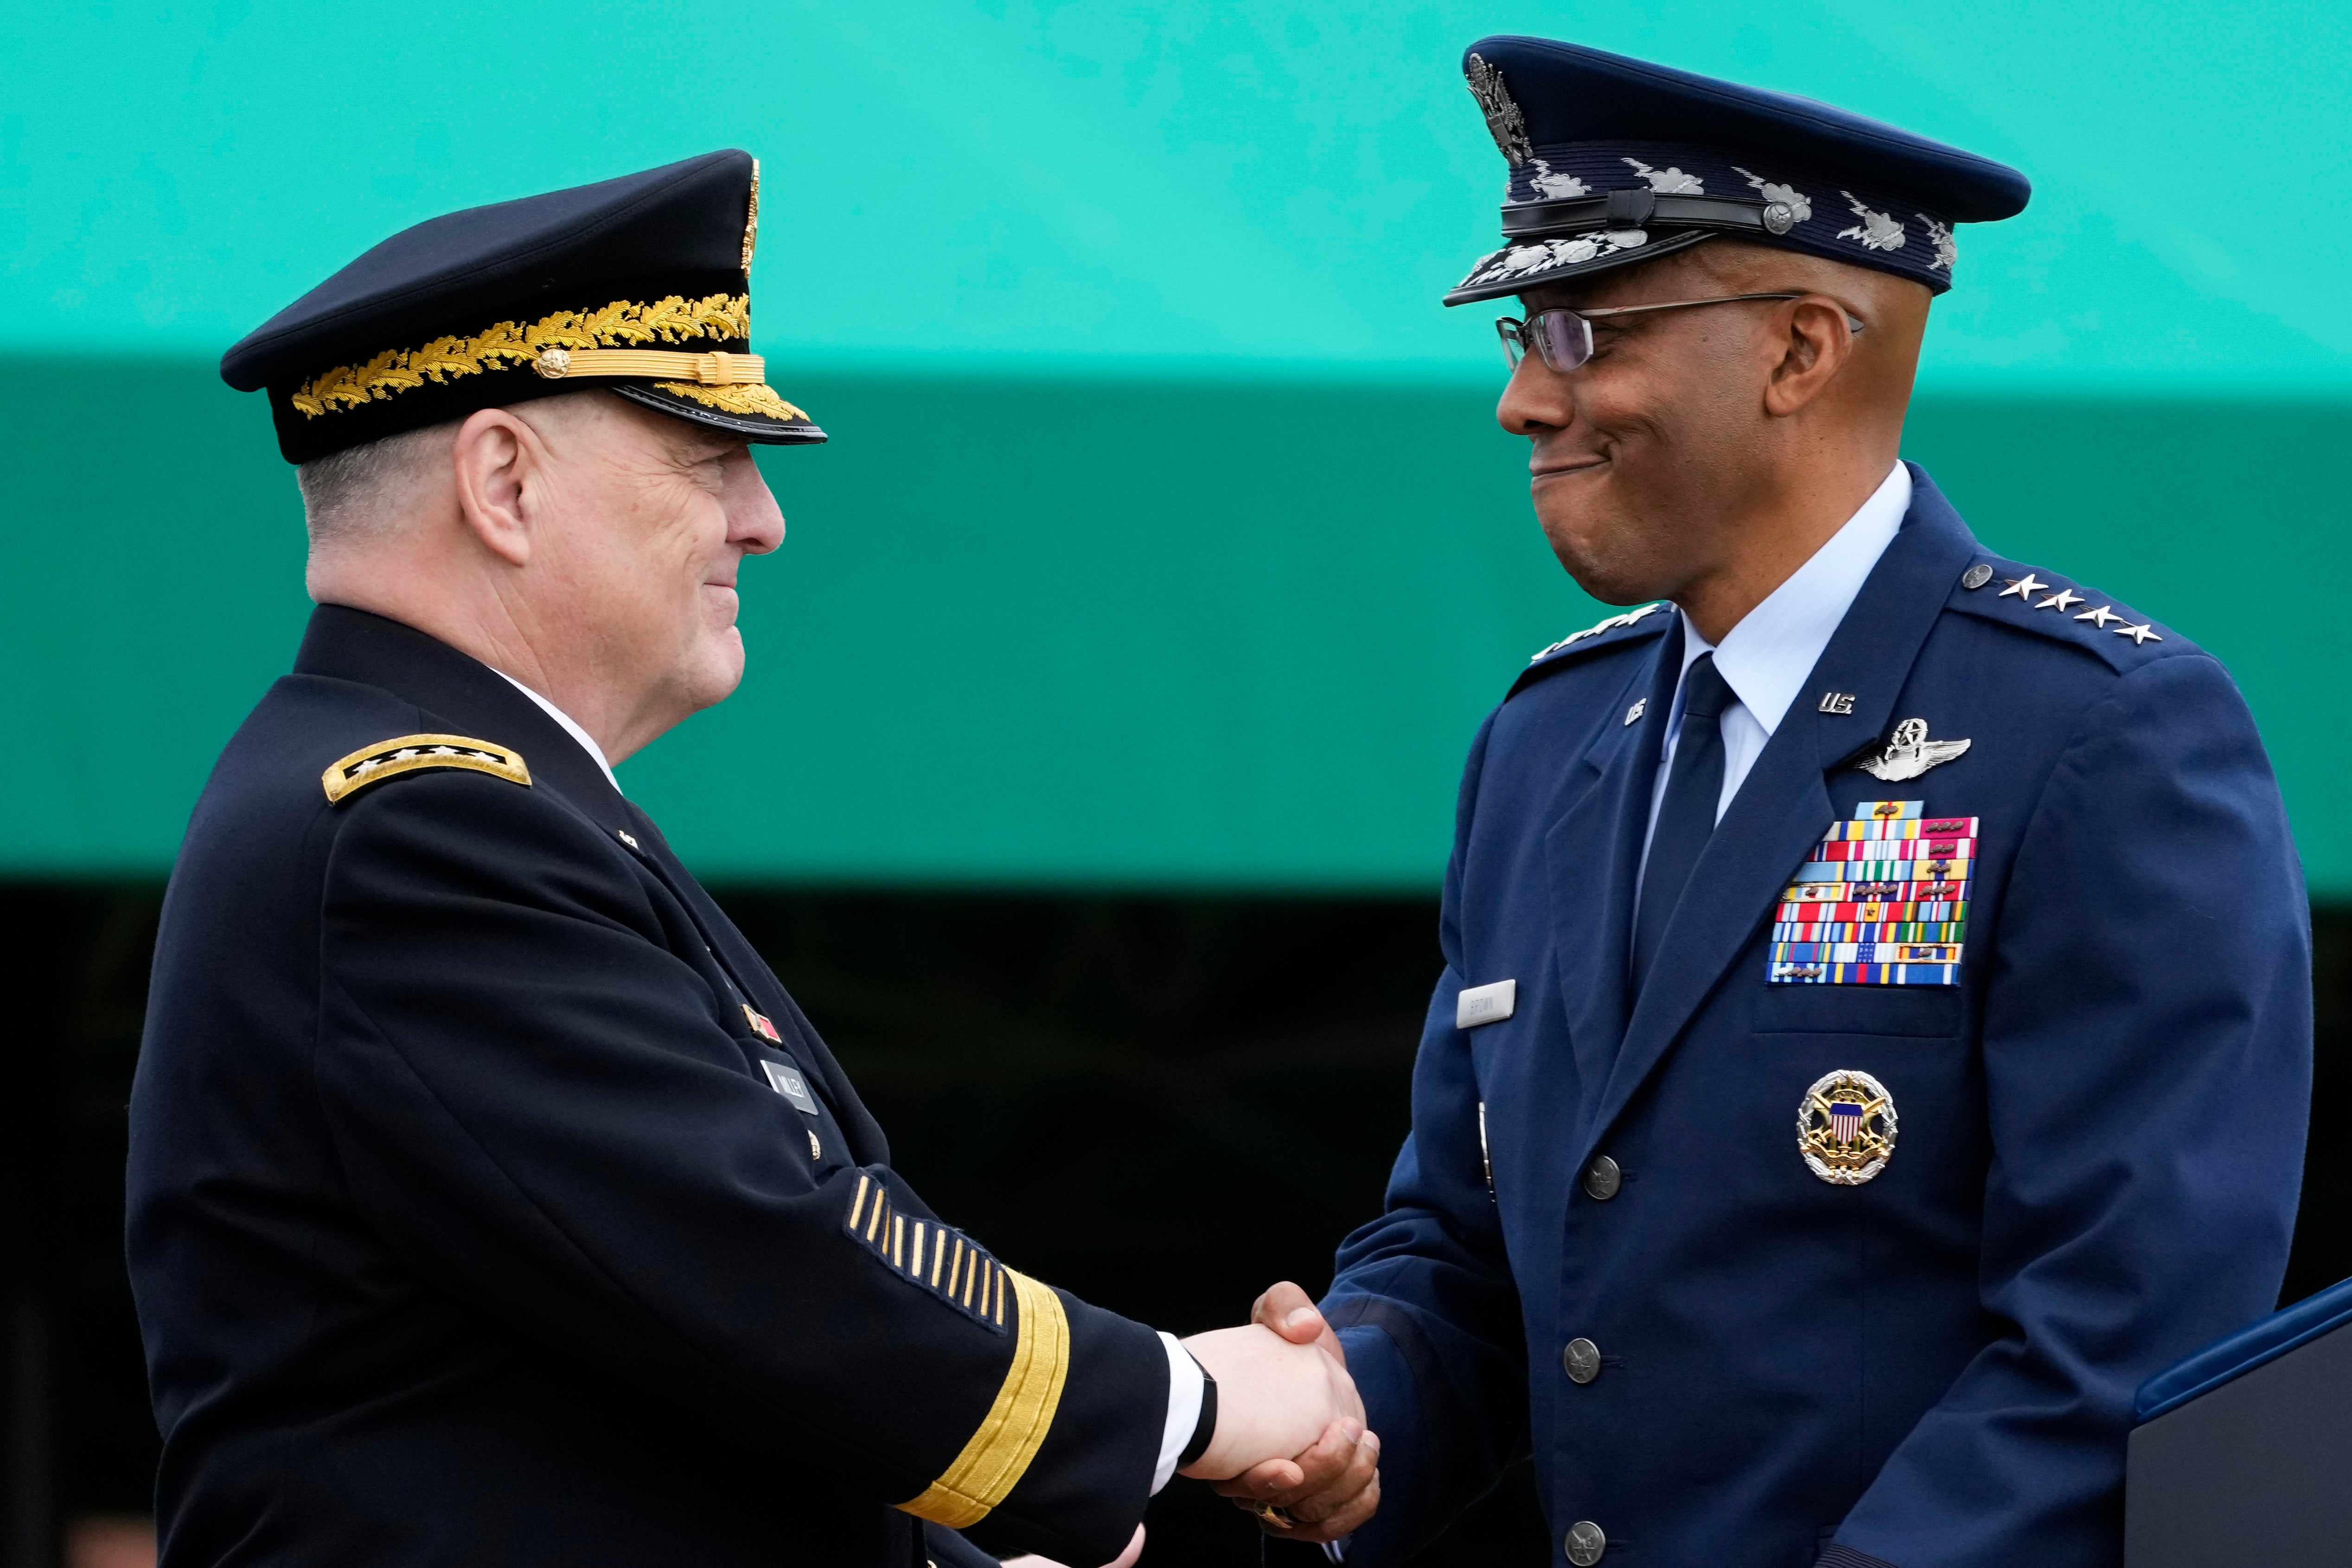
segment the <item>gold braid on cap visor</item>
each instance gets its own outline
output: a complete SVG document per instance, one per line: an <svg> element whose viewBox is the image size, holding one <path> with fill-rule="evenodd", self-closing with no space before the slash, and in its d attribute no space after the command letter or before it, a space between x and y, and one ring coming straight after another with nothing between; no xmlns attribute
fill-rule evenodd
<svg viewBox="0 0 2352 1568"><path fill-rule="evenodd" d="M698 337L743 340L749 336L749 297L721 295L693 300L672 295L648 304L622 300L593 310L556 312L528 325L502 321L474 336L444 336L413 350L387 350L362 364L337 366L293 392L289 402L308 419L386 399L415 387L527 363L541 378L665 377L656 387L726 412L800 420L807 416L765 385L761 356L721 352L695 353L611 345L683 342Z"/></svg>

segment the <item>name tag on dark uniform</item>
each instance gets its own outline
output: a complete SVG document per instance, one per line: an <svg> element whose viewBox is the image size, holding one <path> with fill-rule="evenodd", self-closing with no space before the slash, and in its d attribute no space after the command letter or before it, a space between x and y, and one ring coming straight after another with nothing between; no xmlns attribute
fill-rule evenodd
<svg viewBox="0 0 2352 1568"><path fill-rule="evenodd" d="M761 1064L772 1089L789 1100L800 1110L812 1116L819 1115L819 1105L809 1090L802 1073L789 1064L764 1059Z"/></svg>

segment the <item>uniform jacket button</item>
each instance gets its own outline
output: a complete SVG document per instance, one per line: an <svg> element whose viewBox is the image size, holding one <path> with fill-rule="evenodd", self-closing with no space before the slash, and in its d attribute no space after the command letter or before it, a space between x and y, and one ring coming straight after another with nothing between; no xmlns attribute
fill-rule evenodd
<svg viewBox="0 0 2352 1568"><path fill-rule="evenodd" d="M1561 1354L1566 1375L1579 1385L1590 1384L1597 1378L1601 1370L1601 1354L1596 1344L1588 1338L1579 1337L1569 1341Z"/></svg>
<svg viewBox="0 0 2352 1568"><path fill-rule="evenodd" d="M1618 1163L1607 1154L1601 1154L1591 1162L1583 1176L1582 1185L1588 1195L1598 1201L1606 1201L1614 1197L1621 1189L1623 1175Z"/></svg>
<svg viewBox="0 0 2352 1568"><path fill-rule="evenodd" d="M1566 1533L1564 1547L1567 1560L1577 1568L1590 1568L1601 1561L1608 1544L1605 1533L1595 1522L1580 1520L1571 1526Z"/></svg>

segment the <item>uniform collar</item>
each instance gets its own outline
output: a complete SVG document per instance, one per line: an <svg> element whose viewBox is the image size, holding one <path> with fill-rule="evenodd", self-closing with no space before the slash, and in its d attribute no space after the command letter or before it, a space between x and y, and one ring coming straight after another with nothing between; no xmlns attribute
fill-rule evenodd
<svg viewBox="0 0 2352 1568"><path fill-rule="evenodd" d="M535 781L551 785L610 826L625 819L625 809L613 779L591 742L546 702L473 657L404 623L346 606L322 605L314 609L295 663L296 673L374 687L421 710L430 725L520 751Z"/></svg>
<svg viewBox="0 0 2352 1568"><path fill-rule="evenodd" d="M488 667L534 702L577 742L597 764L616 793L621 793L617 781L608 759L593 738L568 714L538 691L504 671Z"/></svg>
<svg viewBox="0 0 2352 1568"><path fill-rule="evenodd" d="M1909 468L1898 460L1888 476L1834 535L1731 629L1719 646L1708 644L1683 614L1683 671L1702 654L1714 653L1716 669L1768 736L1775 732L1879 560L1898 531L1911 505L1913 484Z"/></svg>

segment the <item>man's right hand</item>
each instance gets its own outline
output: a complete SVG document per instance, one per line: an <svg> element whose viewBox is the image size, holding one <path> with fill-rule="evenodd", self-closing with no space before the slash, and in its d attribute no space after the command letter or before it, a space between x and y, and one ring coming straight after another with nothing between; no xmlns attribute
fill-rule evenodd
<svg viewBox="0 0 2352 1568"><path fill-rule="evenodd" d="M1266 1502L1280 1509L1294 1522L1286 1529L1260 1518L1263 1529L1277 1538L1316 1542L1341 1539L1369 1520L1378 1508L1380 1438L1356 1422L1334 1421L1313 1447L1290 1457L1268 1458L1241 1474L1216 1483L1215 1489L1254 1515ZM1308 1295L1296 1283L1283 1281L1267 1289L1253 1306L1251 1321L1297 1345L1313 1347L1337 1363L1345 1365L1345 1350Z"/></svg>
<svg viewBox="0 0 2352 1568"><path fill-rule="evenodd" d="M1205 1451L1182 1472L1195 1478L1223 1480L1271 1460L1286 1460L1313 1447L1335 1421L1363 1422L1363 1408L1343 1364L1311 1343L1296 1343L1265 1326L1255 1324L1192 1335L1182 1343L1217 1383L1216 1428Z"/></svg>

